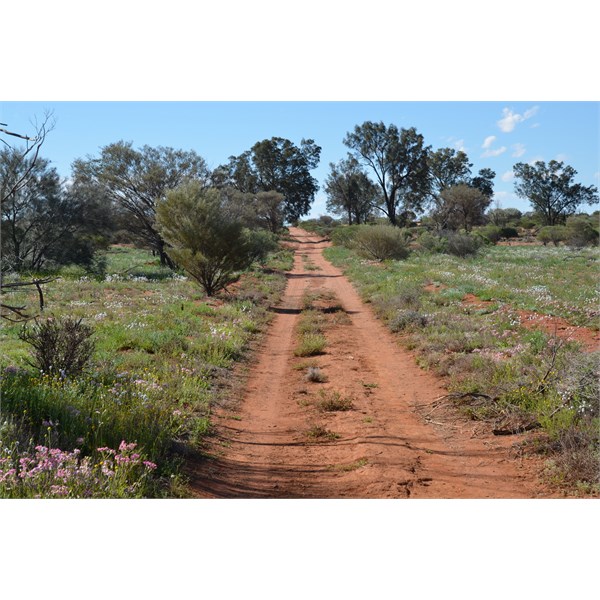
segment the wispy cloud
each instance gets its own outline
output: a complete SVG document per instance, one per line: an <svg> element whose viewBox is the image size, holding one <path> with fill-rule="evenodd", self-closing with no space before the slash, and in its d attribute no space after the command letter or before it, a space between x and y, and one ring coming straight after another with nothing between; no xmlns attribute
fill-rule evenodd
<svg viewBox="0 0 600 600"><path fill-rule="evenodd" d="M534 116L537 112L539 107L535 106L525 111L523 114L515 113L509 108L503 108L503 117L496 123L502 132L508 133L513 131L518 123L522 122Z"/></svg>
<svg viewBox="0 0 600 600"><path fill-rule="evenodd" d="M484 152L481 156L484 158L491 157L496 157L502 154L507 150L506 146L503 146L497 149L489 149Z"/></svg>
<svg viewBox="0 0 600 600"><path fill-rule="evenodd" d="M521 143L517 143L517 144L512 145L513 151L512 156L517 158L520 157L525 154L526 150L525 146Z"/></svg>
<svg viewBox="0 0 600 600"><path fill-rule="evenodd" d="M512 171L507 171L501 176L501 180L505 182L509 182L513 180L515 177L515 175L513 171L511 170Z"/></svg>
<svg viewBox="0 0 600 600"><path fill-rule="evenodd" d="M491 136L486 137L483 143L482 148L485 149L489 148L496 139L496 136L491 135Z"/></svg>
<svg viewBox="0 0 600 600"><path fill-rule="evenodd" d="M559 162L565 162L568 160L568 156L564 153L560 153L556 156L555 160Z"/></svg>
<svg viewBox="0 0 600 600"><path fill-rule="evenodd" d="M540 161L544 162L544 157L539 155L534 157L527 163L532 166L537 162Z"/></svg>
<svg viewBox="0 0 600 600"><path fill-rule="evenodd" d="M492 135L485 138L484 143L483 141L482 148L486 151L480 156L484 158L499 156L507 150L506 146L503 146L497 149L493 149L491 148L497 137Z"/></svg>

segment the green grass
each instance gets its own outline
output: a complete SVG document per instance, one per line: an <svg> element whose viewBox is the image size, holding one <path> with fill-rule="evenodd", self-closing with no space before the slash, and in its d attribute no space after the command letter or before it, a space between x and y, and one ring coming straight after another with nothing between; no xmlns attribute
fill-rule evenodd
<svg viewBox="0 0 600 600"><path fill-rule="evenodd" d="M298 357L306 357L320 355L324 353L327 342L325 335L309 333L302 336L294 351L294 355Z"/></svg>
<svg viewBox="0 0 600 600"><path fill-rule="evenodd" d="M334 390L324 391L326 390L320 390L319 394L320 398L317 402L317 408L324 412L340 412L352 410L353 406L353 400L349 397L344 397L338 392Z"/></svg>
<svg viewBox="0 0 600 600"><path fill-rule="evenodd" d="M22 325L3 322L0 334L0 367L3 371L0 421L12 424L5 431L20 432L21 445L44 444L94 457L98 447L116 448L122 440L137 444L140 453L159 466L152 476L156 485L145 484L144 493L149 496L180 494L179 459L173 453L173 447L195 448L211 429L211 406L229 392L234 366L246 357L253 341L265 328L271 317L268 307L276 301L284 289L285 281L280 269L291 266L289 251L278 252L263 268L255 268L242 277L234 291L209 300L192 281L159 265L158 260L147 251L113 246L108 252L106 276L94 277L77 268L69 267L59 273L59 279L44 286L46 308L42 317L72 316L93 326L96 349L89 372L79 379L63 381L35 373L26 363L30 348L17 337ZM24 293L14 300L35 306L35 296Z"/></svg>
<svg viewBox="0 0 600 600"><path fill-rule="evenodd" d="M521 326L517 310L524 309L562 317L572 324L598 329L600 312L598 308L598 249L586 249L575 252L565 247L536 247L490 247L475 258L463 259L441 254L415 253L402 262L388 261L382 266L373 267L345 248L333 247L325 251L327 257L346 272L360 293L392 331L402 333L401 342L417 354L418 364L445 377L450 392L485 394L489 399L462 397L461 406L472 418L491 420L498 430L539 423L546 437L546 451L560 453L555 464L568 465L569 472L561 472L561 481L571 482L572 486L600 486L600 476L597 471L580 468L565 459L565 453L580 456L579 465L600 461L599 383L599 353L585 354L577 343L562 341L543 331L531 331ZM484 309L463 305L462 298L469 293L494 304ZM438 292L427 292L422 288L432 283L440 285ZM574 447L576 440L587 440L582 447Z"/></svg>

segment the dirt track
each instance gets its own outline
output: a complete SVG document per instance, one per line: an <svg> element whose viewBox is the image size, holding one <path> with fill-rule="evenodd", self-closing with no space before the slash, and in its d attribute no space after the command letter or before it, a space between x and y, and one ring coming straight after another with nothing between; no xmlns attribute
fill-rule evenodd
<svg viewBox="0 0 600 600"><path fill-rule="evenodd" d="M446 393L439 379L418 368L413 355L400 348L388 330L377 320L342 273L323 258L321 249L328 244L301 230L291 228L296 250L294 268L289 274L285 295L276 312L241 401L216 412L217 433L210 441L207 458L194 462L190 469L191 487L196 498L533 498L552 496L539 482L540 462L518 457L511 447L520 436L494 437L484 425L461 418L452 407L432 403ZM334 291L347 316L327 328L327 353L315 360L329 380L321 384L304 381L305 370L294 369L302 360L294 356L295 330L306 291ZM316 408L319 390L334 391L353 400L352 411L324 413ZM328 441L313 441L306 433L317 424L339 436ZM314 266L308 271L306 259Z"/></svg>

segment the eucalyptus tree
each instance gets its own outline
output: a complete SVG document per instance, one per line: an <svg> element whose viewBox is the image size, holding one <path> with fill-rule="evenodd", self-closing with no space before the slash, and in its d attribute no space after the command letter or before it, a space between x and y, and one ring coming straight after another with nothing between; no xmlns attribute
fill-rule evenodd
<svg viewBox="0 0 600 600"><path fill-rule="evenodd" d="M287 139L275 137L257 142L248 150L238 156L231 156L227 165L220 166L216 171L219 176L214 178L221 184L229 185L244 193L257 194L261 192L276 192L283 195L283 216L289 222L294 222L309 212L319 187L316 179L309 173L319 165L321 148L311 139L302 139L299 147Z"/></svg>
<svg viewBox="0 0 600 600"><path fill-rule="evenodd" d="M168 190L173 189L186 182L195 181L204 187L208 185L210 172L204 159L195 152L174 149L170 147L156 147L144 146L138 150L134 149L131 142L120 141L101 148L100 157L74 161L73 167L73 179L77 182L89 182L97 184L104 189L109 199L127 213L130 217L127 223L128 230L159 255L161 263L172 267L174 264L167 253L164 240L156 226L156 211L157 203L164 199Z"/></svg>
<svg viewBox="0 0 600 600"><path fill-rule="evenodd" d="M564 223L567 216L574 214L579 206L583 204L593 205L599 202L597 186L585 186L574 182L577 172L573 167L566 165L561 161L552 160L547 164L543 161L538 161L533 164L517 163L513 168L515 176L515 192L518 196L529 200L533 208L543 218L543 224L551 226Z"/></svg>
<svg viewBox="0 0 600 600"><path fill-rule="evenodd" d="M431 190L431 182L428 163L429 147L424 145L424 138L415 128L401 129L392 124L387 126L382 122L378 123L367 121L360 125L355 126L354 131L348 133L344 139L344 143L351 151L356 160L371 170L383 196L380 209L393 225L404 225L410 213L421 213L424 209Z"/></svg>
<svg viewBox="0 0 600 600"><path fill-rule="evenodd" d="M328 198L326 204L327 210L334 214L346 216L349 225L364 223L379 205L380 194L378 188L368 177L356 159L350 155L347 159L341 160L336 164L330 162L330 170L325 183L325 189Z"/></svg>

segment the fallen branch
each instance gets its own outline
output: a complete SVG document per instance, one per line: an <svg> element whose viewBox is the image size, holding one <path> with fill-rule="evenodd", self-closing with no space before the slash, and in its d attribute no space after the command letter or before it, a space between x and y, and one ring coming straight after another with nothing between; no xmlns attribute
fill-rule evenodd
<svg viewBox="0 0 600 600"><path fill-rule="evenodd" d="M492 432L495 435L513 435L521 433L540 428L541 424L538 422L533 422L526 425L515 428L505 429L493 429Z"/></svg>

